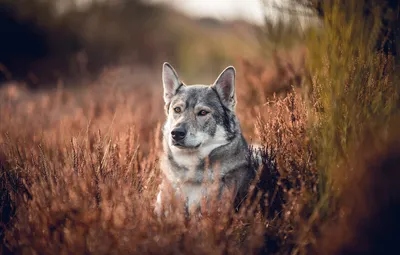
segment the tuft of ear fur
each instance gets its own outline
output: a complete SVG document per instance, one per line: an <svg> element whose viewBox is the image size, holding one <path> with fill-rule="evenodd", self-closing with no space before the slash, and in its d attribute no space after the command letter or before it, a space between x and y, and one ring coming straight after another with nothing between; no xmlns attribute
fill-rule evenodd
<svg viewBox="0 0 400 255"><path fill-rule="evenodd" d="M216 91L225 107L233 111L235 107L236 102L235 97L235 74L236 72L234 67L233 66L229 66L223 71L222 72L211 87Z"/></svg>
<svg viewBox="0 0 400 255"><path fill-rule="evenodd" d="M166 61L163 65L162 77L164 92L164 100L166 105L170 103L171 99L176 93L178 89L182 84L176 72L172 66L168 63Z"/></svg>

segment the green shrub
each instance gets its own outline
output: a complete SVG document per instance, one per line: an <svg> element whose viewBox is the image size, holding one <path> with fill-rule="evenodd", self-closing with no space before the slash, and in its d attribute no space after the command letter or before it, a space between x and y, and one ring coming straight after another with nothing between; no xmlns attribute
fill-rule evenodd
<svg viewBox="0 0 400 255"><path fill-rule="evenodd" d="M393 116L398 115L399 85L394 76L394 58L374 50L382 27L381 18L385 14L383 8L376 5L367 5L365 1L334 1L330 0L323 3L324 14L321 26L308 32L306 41L309 51L308 65L310 74L309 85L309 92L311 109L315 112L311 130L314 145L316 150L320 172L320 186L324 201L329 197L340 191L340 184L336 182L337 178L336 170L339 165L346 165L351 159L348 155L350 148L354 148L361 140L366 128L376 130L386 128Z"/></svg>

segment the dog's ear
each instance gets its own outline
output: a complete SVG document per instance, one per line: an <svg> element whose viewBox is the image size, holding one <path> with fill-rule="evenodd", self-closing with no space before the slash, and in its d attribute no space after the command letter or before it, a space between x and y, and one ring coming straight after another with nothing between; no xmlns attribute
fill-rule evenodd
<svg viewBox="0 0 400 255"><path fill-rule="evenodd" d="M169 104L170 102L172 97L176 94L177 90L182 84L182 82L180 81L176 72L172 66L168 63L166 61L163 65L162 77L164 92L163 96L164 98L165 104Z"/></svg>
<svg viewBox="0 0 400 255"><path fill-rule="evenodd" d="M216 91L220 98L222 103L230 110L234 110L236 102L235 97L235 69L233 66L229 66L223 71L222 72L211 87L216 90Z"/></svg>

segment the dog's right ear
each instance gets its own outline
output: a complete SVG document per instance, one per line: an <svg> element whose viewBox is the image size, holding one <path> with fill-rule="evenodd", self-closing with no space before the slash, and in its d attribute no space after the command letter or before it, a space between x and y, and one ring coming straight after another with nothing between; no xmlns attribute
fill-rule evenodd
<svg viewBox="0 0 400 255"><path fill-rule="evenodd" d="M164 92L163 96L166 105L170 103L171 102L171 98L175 95L178 89L181 85L183 85L181 81L180 81L176 72L172 66L168 63L166 61L163 65L162 77Z"/></svg>

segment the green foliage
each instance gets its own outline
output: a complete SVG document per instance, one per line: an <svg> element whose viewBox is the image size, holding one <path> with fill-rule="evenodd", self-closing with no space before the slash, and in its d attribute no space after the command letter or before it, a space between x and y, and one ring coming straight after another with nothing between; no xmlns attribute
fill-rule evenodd
<svg viewBox="0 0 400 255"><path fill-rule="evenodd" d="M316 110L316 119L313 123L312 136L319 162L321 189L324 199L335 195L339 191L337 171L338 166L346 166L350 159L348 156L349 150L357 146L362 139L361 134L365 134L366 129L380 130L387 128L390 120L399 113L398 107L399 93L398 83L394 78L394 72L393 57L376 52L374 48L378 40L379 33L382 26L381 19L384 10L377 5L366 6L365 1L354 0L350 1L338 0L340 1L326 0L323 5L324 14L321 27L313 29L307 36L307 44L309 51L309 70L311 74L310 83L310 90L312 110Z"/></svg>

